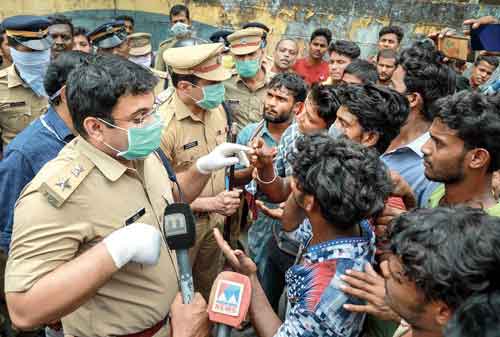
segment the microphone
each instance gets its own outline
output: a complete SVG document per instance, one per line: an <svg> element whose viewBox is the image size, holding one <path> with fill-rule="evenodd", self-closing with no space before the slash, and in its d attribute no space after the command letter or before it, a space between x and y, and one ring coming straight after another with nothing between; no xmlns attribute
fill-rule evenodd
<svg viewBox="0 0 500 337"><path fill-rule="evenodd" d="M194 290L192 272L188 254L188 249L194 245L196 235L195 230L195 219L189 205L185 203L175 203L167 206L164 212L164 218L163 227L165 235L165 239L170 249L176 250L177 262L180 275L180 286L182 295L183 303L187 304L191 303L194 294Z"/></svg>
<svg viewBox="0 0 500 337"><path fill-rule="evenodd" d="M247 276L234 272L224 271L219 274L214 283L211 292L208 309L209 320L217 324L217 337L231 337L231 328L239 328L247 315L251 298L251 285L250 280Z"/></svg>

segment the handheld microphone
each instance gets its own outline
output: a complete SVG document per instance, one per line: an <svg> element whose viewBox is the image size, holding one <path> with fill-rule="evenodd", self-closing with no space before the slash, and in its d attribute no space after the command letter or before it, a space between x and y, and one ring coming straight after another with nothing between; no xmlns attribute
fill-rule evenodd
<svg viewBox="0 0 500 337"><path fill-rule="evenodd" d="M231 328L239 328L247 315L250 304L251 296L251 285L250 280L247 276L233 272L224 271L220 273L216 279L212 288L209 302L208 311L210 321L217 323L217 337L230 337L231 333Z"/></svg>
<svg viewBox="0 0 500 337"><path fill-rule="evenodd" d="M167 206L164 212L164 221L163 226L166 241L170 249L176 250L177 262L180 275L180 286L184 305L185 304L191 303L194 294L194 290L191 266L188 255L188 249L194 245L196 235L195 230L195 219L189 205L185 203L175 203Z"/></svg>

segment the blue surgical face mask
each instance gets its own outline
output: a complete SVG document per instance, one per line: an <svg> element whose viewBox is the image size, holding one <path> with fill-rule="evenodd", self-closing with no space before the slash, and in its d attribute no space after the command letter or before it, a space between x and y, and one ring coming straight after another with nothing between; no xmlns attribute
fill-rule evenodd
<svg viewBox="0 0 500 337"><path fill-rule="evenodd" d="M332 124L329 129L328 132L329 136L330 136L335 139L337 139L343 136L344 135L344 131L336 126L335 124Z"/></svg>
<svg viewBox="0 0 500 337"><path fill-rule="evenodd" d="M191 34L191 30L189 25L186 24L181 22L177 22L171 27L171 31L174 36L179 37L185 37Z"/></svg>
<svg viewBox="0 0 500 337"><path fill-rule="evenodd" d="M47 96L43 83L44 78L50 61L50 49L40 51L22 52L10 47L10 50L14 65L18 71L20 76L27 85L39 96Z"/></svg>
<svg viewBox="0 0 500 337"><path fill-rule="evenodd" d="M243 78L251 78L255 77L259 70L260 66L260 62L259 58L254 60L236 60L235 63L236 69L239 75Z"/></svg>
<svg viewBox="0 0 500 337"><path fill-rule="evenodd" d="M216 109L224 100L225 96L225 86L221 83L216 84L208 85L203 87L199 87L203 92L203 98L196 102L197 105L206 110Z"/></svg>
<svg viewBox="0 0 500 337"><path fill-rule="evenodd" d="M117 152L117 156L123 157L128 160L143 159L159 148L161 140L161 136L163 128L163 121L159 115L156 113L152 115L155 119L151 124L141 127L132 127L128 129L122 128L100 119L99 120L110 126L127 132L128 136L128 147L126 151L121 151L104 142L103 143L108 147Z"/></svg>

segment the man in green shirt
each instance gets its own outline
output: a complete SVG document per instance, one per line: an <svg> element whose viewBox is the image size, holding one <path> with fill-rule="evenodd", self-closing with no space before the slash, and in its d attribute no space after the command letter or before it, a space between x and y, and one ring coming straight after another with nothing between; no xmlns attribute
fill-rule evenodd
<svg viewBox="0 0 500 337"><path fill-rule="evenodd" d="M424 156L425 174L428 179L443 183L430 195L428 207L434 207L464 204L474 208L481 208L491 215L500 217L500 205L493 195L491 183L493 172L500 168L500 144L497 138L500 133L500 116L486 96L476 93L463 91L441 99L438 104L434 119L429 131L431 137L422 148Z"/></svg>

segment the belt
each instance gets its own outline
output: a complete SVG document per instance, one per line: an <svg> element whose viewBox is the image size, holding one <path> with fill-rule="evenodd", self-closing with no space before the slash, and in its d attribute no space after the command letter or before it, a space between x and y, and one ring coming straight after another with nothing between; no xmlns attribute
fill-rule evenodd
<svg viewBox="0 0 500 337"><path fill-rule="evenodd" d="M167 319L163 319L157 323L153 326L140 332L135 333L126 335L122 335L118 337L151 337L157 333L166 323Z"/></svg>

